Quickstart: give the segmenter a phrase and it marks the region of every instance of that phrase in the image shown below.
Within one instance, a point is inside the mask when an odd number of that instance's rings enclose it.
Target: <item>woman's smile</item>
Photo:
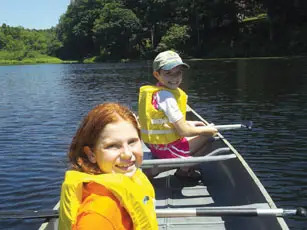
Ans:
[[[132,171],[135,167],[135,161],[132,161],[128,163],[123,163],[117,164],[114,166],[122,171]]]

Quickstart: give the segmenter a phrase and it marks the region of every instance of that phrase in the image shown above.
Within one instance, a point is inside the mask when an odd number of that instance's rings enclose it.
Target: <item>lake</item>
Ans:
[[[60,188],[67,165],[66,153],[72,138],[81,120],[91,108],[100,103],[114,101],[123,103],[136,112],[137,108],[138,87],[147,82],[154,82],[151,71],[151,61],[129,63],[33,65],[7,66],[0,66],[0,211],[51,209],[59,201]],[[210,122],[217,124],[232,124],[251,119],[255,125],[252,131],[235,130],[222,133],[242,155],[266,188],[278,207],[285,208],[307,207],[307,59],[301,58],[284,59],[200,60],[190,60],[191,69],[186,72],[182,86],[189,96],[189,104],[200,114]],[[37,229],[42,220],[0,220],[0,229]],[[306,229],[307,220],[299,217],[285,217],[290,229]]]

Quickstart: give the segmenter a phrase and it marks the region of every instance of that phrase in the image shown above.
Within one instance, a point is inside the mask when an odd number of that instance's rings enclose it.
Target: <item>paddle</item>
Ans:
[[[58,210],[41,210],[37,211],[31,210],[19,210],[17,211],[0,211],[0,219],[28,219],[47,218],[57,218],[59,215]]]
[[[250,130],[252,129],[253,122],[251,121],[247,121],[239,124],[223,125],[214,125],[215,128],[220,131],[229,130],[244,128],[246,128]]]
[[[244,128],[246,128],[250,130],[252,129],[253,122],[251,121],[247,121],[239,124],[221,125],[213,125],[216,129],[220,131],[229,130]],[[208,125],[210,125],[207,121],[202,118],[199,114],[188,105],[187,106],[187,111],[191,111],[198,119]]]
[[[307,212],[305,208],[300,207],[296,209],[275,209],[247,208],[225,207],[210,207],[206,208],[186,209],[156,209],[157,218],[187,217],[206,216],[278,216],[276,217],[285,216],[298,216],[305,217],[307,216]],[[26,210],[22,211],[0,211],[0,219],[26,219],[49,218],[58,218],[59,215],[58,210],[44,210],[36,211]]]
[[[279,217],[284,216],[297,216],[306,217],[307,215],[306,209],[301,207],[296,209],[275,209],[247,208],[225,207],[209,207],[207,208],[185,209],[157,209],[156,212],[158,217],[182,217],[205,216],[275,216]]]

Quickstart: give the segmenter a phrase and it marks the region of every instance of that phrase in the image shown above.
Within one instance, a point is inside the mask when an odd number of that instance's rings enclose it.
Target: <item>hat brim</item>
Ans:
[[[167,64],[161,67],[162,70],[170,70],[180,65],[181,65],[189,69],[191,67],[187,64],[182,62],[173,62],[168,64]]]

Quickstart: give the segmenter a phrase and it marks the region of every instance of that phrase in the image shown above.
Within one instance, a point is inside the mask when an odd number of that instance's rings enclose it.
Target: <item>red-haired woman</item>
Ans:
[[[98,229],[158,229],[158,226],[154,209],[154,191],[152,185],[139,168],[143,159],[143,155],[138,124],[134,115],[128,108],[116,103],[105,103],[97,106],[89,112],[83,120],[72,141],[68,155],[71,163],[72,169],[67,171],[65,177],[62,187],[61,193],[60,208],[59,229],[75,229],[82,230],[89,229],[93,230]]]

